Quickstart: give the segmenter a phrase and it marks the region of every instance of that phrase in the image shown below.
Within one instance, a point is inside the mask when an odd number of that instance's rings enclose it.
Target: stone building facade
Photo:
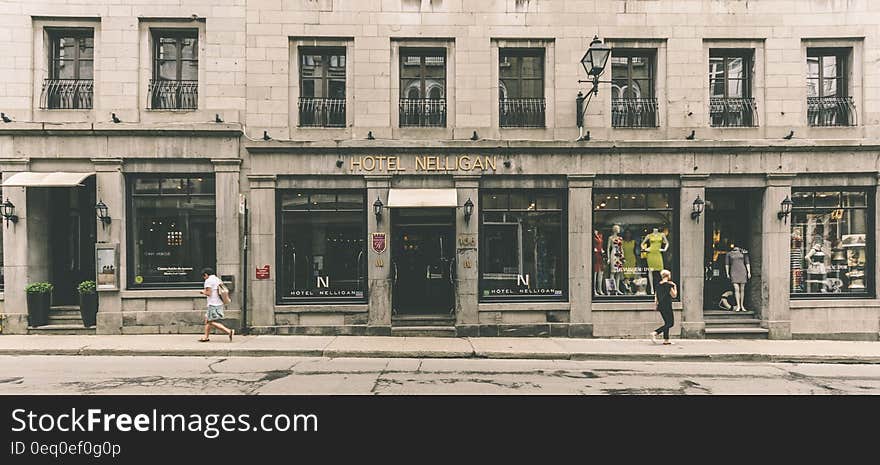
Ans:
[[[235,0],[157,2],[11,2],[0,17],[7,35],[1,65],[9,78],[0,88],[0,108],[12,121],[0,124],[3,197],[14,204],[18,221],[4,226],[4,332],[40,331],[28,328],[24,285],[50,279],[56,286],[56,305],[73,303],[69,283],[97,272],[100,298],[97,333],[195,332],[202,317],[196,270],[213,265],[237,287],[228,317],[263,334],[347,334],[558,335],[576,337],[642,337],[658,323],[652,296],[660,268],[670,269],[681,288],[674,315],[683,337],[734,337],[878,339],[880,320],[876,250],[880,122],[880,7],[869,1],[709,0],[497,0]],[[580,61],[596,35],[612,50],[595,95]],[[95,200],[107,205],[111,222],[91,221]]]

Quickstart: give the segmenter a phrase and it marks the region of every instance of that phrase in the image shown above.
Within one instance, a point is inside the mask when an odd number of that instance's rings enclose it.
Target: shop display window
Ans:
[[[866,190],[851,190],[843,191],[826,189],[822,190],[794,190],[791,197],[793,201],[790,244],[791,270],[791,295],[796,296],[818,296],[829,297],[866,296],[872,293],[874,249],[873,218],[869,213],[874,200]]]
[[[597,191],[593,197],[593,208],[592,259],[593,295],[600,298],[636,299],[653,295],[655,285],[660,281],[659,273],[663,269],[669,269],[673,275],[673,280],[677,280],[677,253],[675,229],[677,216],[675,195],[660,191]]]
[[[129,180],[130,206],[129,246],[129,287],[201,287],[202,283],[200,272],[203,267],[214,267],[216,263],[216,228],[215,183],[213,175],[181,176],[137,176]]]
[[[365,197],[364,190],[342,190],[338,191],[316,190],[286,190],[279,193],[278,265],[279,273],[277,281],[279,303],[295,303],[349,301],[365,301],[367,268]]]
[[[562,190],[519,189],[486,191],[481,192],[480,296],[482,300],[561,300],[567,297],[567,252],[565,208],[567,194]]]

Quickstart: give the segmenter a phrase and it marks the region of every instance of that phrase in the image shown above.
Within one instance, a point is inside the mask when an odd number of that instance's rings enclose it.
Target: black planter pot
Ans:
[[[79,294],[80,311],[84,327],[96,326],[96,316],[98,308],[98,295],[94,292],[89,294]]]
[[[48,322],[48,317],[51,301],[51,293],[27,293],[28,324],[33,327],[46,325]]]

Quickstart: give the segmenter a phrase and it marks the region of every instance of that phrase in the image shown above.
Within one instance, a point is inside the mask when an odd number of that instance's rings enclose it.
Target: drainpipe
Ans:
[[[249,212],[245,197],[244,204],[244,224],[243,228],[242,281],[242,299],[241,322],[241,333],[245,336],[248,332],[247,318],[248,302],[248,246],[249,224],[248,214]]]

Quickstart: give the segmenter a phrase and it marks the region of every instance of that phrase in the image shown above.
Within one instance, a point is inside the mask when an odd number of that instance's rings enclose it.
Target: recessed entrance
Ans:
[[[78,305],[77,285],[82,281],[95,279],[95,256],[96,224],[94,207],[96,203],[95,178],[92,176],[83,181],[81,186],[65,188],[48,188],[49,213],[48,217],[49,237],[49,255],[50,281],[54,284],[53,305],[60,306]]]
[[[392,238],[391,242],[393,291],[392,304],[395,315],[448,315],[454,311],[454,271],[455,267],[454,220],[455,208],[400,208],[392,210]]]

